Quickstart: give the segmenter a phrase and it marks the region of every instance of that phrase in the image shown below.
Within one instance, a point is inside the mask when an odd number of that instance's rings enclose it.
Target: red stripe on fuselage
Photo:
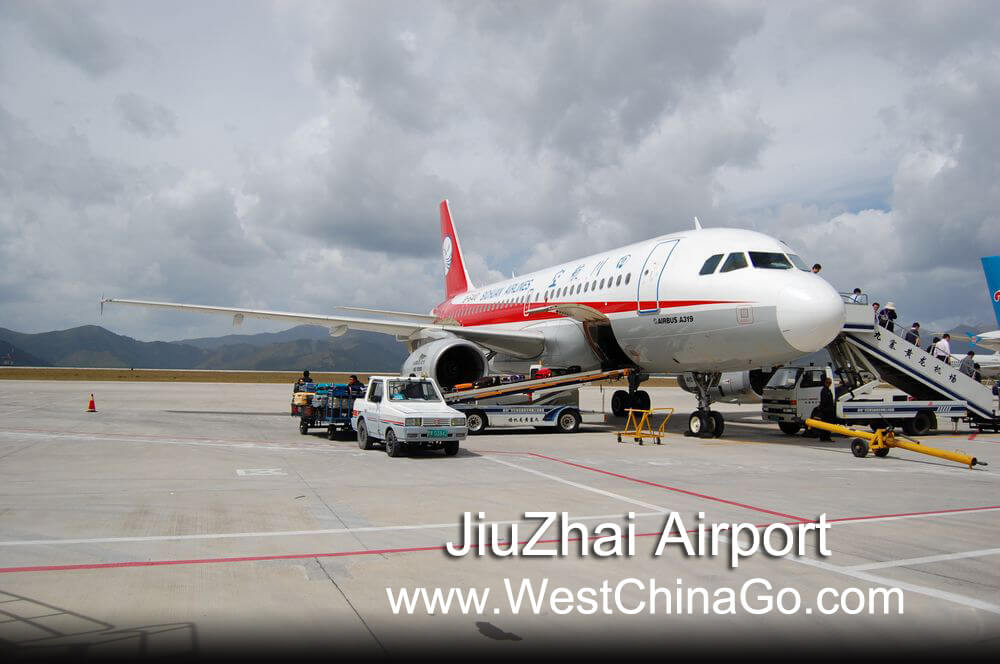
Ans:
[[[489,325],[532,322],[564,318],[561,313],[547,311],[535,312],[525,315],[525,309],[537,309],[555,305],[578,304],[592,308],[604,314],[636,312],[639,305],[644,312],[657,307],[656,302],[650,301],[637,302],[632,300],[613,302],[566,302],[558,301],[502,304],[494,303],[466,304],[457,305],[449,302],[436,307],[433,312],[439,318],[456,320],[463,326]],[[659,301],[659,307],[668,309],[719,304],[743,304],[743,301],[694,300]]]

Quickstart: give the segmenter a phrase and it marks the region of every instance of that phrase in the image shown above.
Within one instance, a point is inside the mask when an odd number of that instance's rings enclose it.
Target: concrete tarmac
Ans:
[[[330,441],[319,431],[303,437],[288,412],[289,385],[1,381],[0,386],[0,652],[24,658],[90,655],[154,656],[233,653],[405,655],[421,650],[505,656],[542,651],[810,651],[838,653],[996,651],[1000,630],[1000,436],[949,430],[923,438],[929,445],[965,451],[997,465],[975,469],[895,449],[887,458],[854,458],[846,438],[825,442],[783,434],[760,420],[758,406],[716,406],[728,419],[723,439],[696,439],[681,435],[694,398],[676,388],[652,388],[653,406],[678,408],[662,445],[615,442],[617,424],[587,424],[575,435],[504,429],[468,439],[457,457],[427,452],[393,460],[380,450],[362,452],[352,439]],[[568,557],[449,556],[442,547],[458,539],[461,513],[482,514],[504,534],[518,521],[520,542],[529,538],[538,522],[524,520],[524,512],[560,511],[591,528],[635,512],[635,555],[583,556],[576,540]],[[830,556],[820,555],[815,536],[807,537],[804,556],[755,554],[731,568],[725,536],[718,556],[687,556],[677,543],[652,556],[669,511],[679,513],[688,529],[704,523],[801,524],[826,515]],[[463,613],[456,605],[394,613],[386,592],[490,589],[484,606]],[[547,595],[537,611],[512,609],[507,588],[516,596],[523,583]],[[598,411],[610,401],[611,390],[582,389],[581,407]],[[877,588],[898,588],[903,604],[884,610]],[[785,589],[782,606],[797,611],[764,610]],[[99,412],[84,413],[91,391]]]

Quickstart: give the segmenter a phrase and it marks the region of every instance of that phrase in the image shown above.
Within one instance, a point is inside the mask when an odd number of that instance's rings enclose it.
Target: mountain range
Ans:
[[[168,342],[159,341],[145,342],[111,332],[103,327],[89,325],[64,330],[30,334],[0,328],[0,362],[10,356],[14,366],[82,367],[283,371],[308,369],[318,371],[398,371],[406,356],[405,348],[390,336],[371,332],[350,331],[342,337],[330,338],[326,327],[301,325],[280,332],[245,335],[236,334]],[[982,331],[968,326],[961,326],[952,331],[952,351],[961,355],[971,348],[981,354],[991,354],[988,350],[969,345],[967,334]],[[825,350],[796,362],[825,364],[827,360]],[[921,345],[930,343],[929,335]]]
[[[10,356],[14,366],[82,367],[244,370],[273,371],[308,369],[318,371],[398,371],[407,354],[404,346],[387,335],[361,331],[351,331],[341,337],[332,338],[325,327],[302,325],[280,332],[191,339],[168,342],[159,341],[145,342],[114,333],[100,326],[89,325],[63,330],[31,334],[0,328],[0,359]]]

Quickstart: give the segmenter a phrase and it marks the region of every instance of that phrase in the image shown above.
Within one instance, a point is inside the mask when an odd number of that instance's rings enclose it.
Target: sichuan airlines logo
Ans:
[[[1000,302],[1000,290],[998,290],[993,293],[993,298],[994,302]]]
[[[445,236],[442,246],[442,254],[446,275],[450,270],[452,261],[453,249],[452,242],[450,236]]]

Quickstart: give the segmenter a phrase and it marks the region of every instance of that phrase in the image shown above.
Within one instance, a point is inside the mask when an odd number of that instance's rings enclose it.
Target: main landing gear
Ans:
[[[706,438],[720,437],[724,430],[725,422],[721,413],[710,409],[711,401],[708,393],[712,386],[718,384],[721,373],[704,373],[694,372],[690,374],[695,384],[698,403],[698,409],[690,415],[688,422],[688,429],[684,435]]]
[[[641,383],[648,379],[648,375],[635,371],[628,374],[629,391],[619,390],[612,395],[611,402],[612,413],[619,418],[627,415],[627,409],[632,408],[640,410],[648,410],[651,406],[651,401],[648,392],[637,389]]]

